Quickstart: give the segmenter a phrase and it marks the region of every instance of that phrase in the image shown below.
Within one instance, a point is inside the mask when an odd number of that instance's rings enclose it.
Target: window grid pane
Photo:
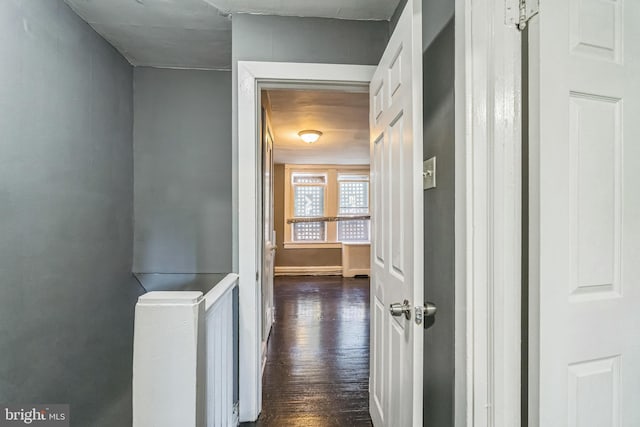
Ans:
[[[326,241],[325,232],[325,222],[305,222],[303,223],[297,223],[293,224],[293,241]]]
[[[370,224],[370,220],[350,220],[346,221],[340,221],[338,224],[338,241],[369,241]]]
[[[324,193],[325,189],[324,186],[294,186],[294,217],[319,217],[324,215]]]
[[[347,181],[339,183],[339,208],[338,213],[339,215],[360,214],[365,214],[369,213],[369,183],[365,181],[361,181],[353,182]]]

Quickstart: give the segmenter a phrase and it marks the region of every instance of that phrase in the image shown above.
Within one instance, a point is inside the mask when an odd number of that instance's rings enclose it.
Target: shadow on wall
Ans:
[[[436,303],[438,310],[433,327],[425,331],[424,400],[425,421],[432,425],[454,425],[455,318],[455,130],[454,85],[455,65],[454,18],[450,17],[440,32],[429,36],[433,37],[423,55],[424,79],[424,158],[437,157],[438,170],[437,187],[424,192],[424,220],[425,246],[424,274],[425,282],[425,298]]]

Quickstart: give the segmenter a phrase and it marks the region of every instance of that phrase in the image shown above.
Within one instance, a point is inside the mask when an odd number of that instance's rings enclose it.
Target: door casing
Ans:
[[[309,64],[239,61],[238,66],[238,121],[243,125],[238,127],[238,170],[243,172],[237,174],[238,184],[238,223],[243,225],[238,228],[238,252],[243,255],[237,258],[239,277],[239,381],[240,421],[254,421],[260,413],[262,404],[261,363],[261,321],[262,317],[261,286],[262,239],[261,230],[262,215],[259,195],[261,191],[261,148],[259,144],[260,91],[264,89],[289,88],[325,89],[366,92],[375,67],[359,65]]]

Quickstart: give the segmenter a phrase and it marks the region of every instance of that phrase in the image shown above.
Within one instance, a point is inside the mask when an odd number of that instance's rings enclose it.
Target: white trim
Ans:
[[[516,7],[518,1],[492,0],[460,0],[457,5],[457,19],[464,19],[459,49],[458,59],[464,61],[464,82],[457,79],[458,94],[464,99],[465,123],[458,131],[465,140],[465,225],[467,318],[467,425],[475,427],[510,427],[520,425],[520,371],[521,209],[521,59],[520,32],[505,23],[505,7]],[[456,425],[463,425],[459,418]]]
[[[341,242],[310,242],[306,243],[298,242],[284,242],[283,244],[285,249],[339,249],[343,246]]]
[[[239,367],[240,377],[239,382],[240,420],[244,422],[256,420],[261,410],[262,399],[261,392],[261,349],[260,324],[261,298],[259,285],[260,281],[258,262],[261,258],[258,200],[259,180],[259,163],[257,159],[259,83],[284,83],[289,82],[296,83],[307,82],[312,85],[320,86],[326,84],[348,88],[355,86],[368,86],[375,70],[374,66],[330,64],[259,62],[238,61],[237,68],[237,98],[238,122],[237,131],[238,143],[236,175],[237,185],[238,209],[237,228],[238,238],[239,308]]]
[[[209,311],[210,308],[219,301],[221,297],[231,290],[236,286],[238,279],[238,275],[233,273],[229,273],[219,282],[206,294],[204,295],[205,301],[205,311]]]
[[[331,275],[335,275],[342,276],[342,266],[275,266],[275,276],[286,276],[307,275],[316,276]]]
[[[467,148],[469,136],[467,132],[471,100],[466,91],[471,79],[471,75],[468,64],[470,56],[467,50],[470,45],[470,34],[469,27],[471,11],[469,0],[455,0],[454,30],[455,56],[454,96],[455,120],[455,323],[455,336],[454,427],[473,427],[473,391],[472,336],[473,330],[472,319],[473,307],[469,302],[472,295],[472,283],[469,279],[471,270],[471,249],[470,238],[472,226],[468,200],[471,174],[466,171],[471,163],[469,152]]]

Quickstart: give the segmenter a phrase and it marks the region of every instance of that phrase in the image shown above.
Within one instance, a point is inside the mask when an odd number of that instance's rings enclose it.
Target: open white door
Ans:
[[[273,136],[268,114],[264,110],[263,117],[263,142],[262,146],[263,150],[262,183],[263,194],[262,198],[263,206],[263,234],[262,287],[262,338],[261,359],[263,368],[266,357],[266,347],[273,322],[274,302],[274,270],[276,245],[275,241],[274,218],[273,185]]]
[[[374,426],[422,426],[423,360],[423,328],[415,323],[414,306],[423,306],[423,273],[422,138],[422,67],[421,44],[421,1],[409,0],[385,51],[370,85],[370,99],[372,210],[371,306],[370,411]],[[390,304],[402,304],[405,300],[408,315],[391,316]]]
[[[539,342],[538,355],[533,353],[531,369],[531,426],[607,427],[640,426],[640,67],[640,2],[636,0],[540,0],[540,12],[530,24],[531,162],[531,288],[538,291],[539,313],[534,313],[531,345]]]

